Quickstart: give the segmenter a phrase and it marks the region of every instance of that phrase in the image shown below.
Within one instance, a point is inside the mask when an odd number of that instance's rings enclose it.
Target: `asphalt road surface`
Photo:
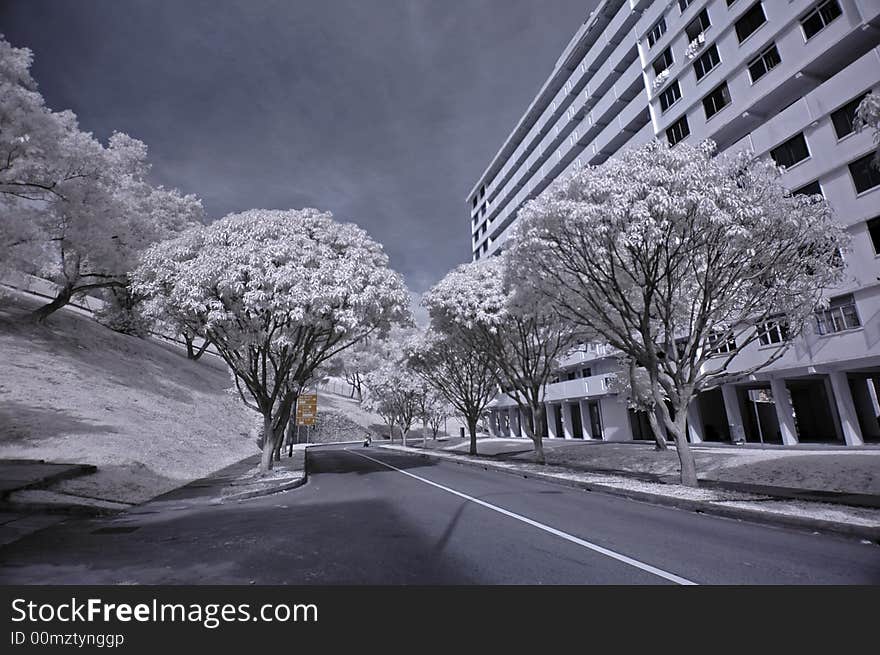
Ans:
[[[189,486],[117,517],[97,520],[70,520],[0,549],[0,583],[293,584],[880,584],[880,546],[855,540],[708,516],[380,449],[348,446],[310,450],[309,482],[297,490],[242,502],[217,504],[211,482]]]

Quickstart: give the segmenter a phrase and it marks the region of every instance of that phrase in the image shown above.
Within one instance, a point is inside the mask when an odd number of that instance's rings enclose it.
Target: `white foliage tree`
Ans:
[[[407,436],[416,420],[422,416],[426,390],[421,380],[400,361],[391,361],[366,374],[364,381],[367,391],[363,403],[366,408],[380,415],[390,428],[390,438],[393,442],[395,425],[400,429],[403,445],[407,446]]]
[[[210,341],[228,365],[242,400],[263,416],[262,472],[272,467],[272,455],[283,435],[300,390],[312,379],[317,369],[337,354],[369,336],[387,330],[393,322],[408,319],[408,294],[400,276],[388,267],[388,260],[380,245],[354,224],[339,224],[329,214],[313,209],[295,210],[253,210],[235,214],[148,249],[133,276],[135,291],[146,297],[145,309],[157,318],[173,322]]]
[[[431,329],[408,341],[405,350],[409,367],[444,400],[436,403],[437,411],[444,417],[449,414],[443,413],[443,404],[451,405],[465,418],[470,438],[470,454],[477,455],[477,426],[488,404],[497,393],[497,382],[487,356],[471,347],[467,342],[456,336],[447,336]]]
[[[825,293],[842,280],[841,250],[848,244],[844,230],[834,221],[830,207],[820,196],[793,195],[783,186],[780,170],[768,159],[756,160],[747,152],[734,157],[714,156],[712,144],[668,146],[654,142],[614,158],[599,167],[580,169],[527,204],[520,214],[519,233],[512,247],[520,293],[554,305],[566,321],[588,333],[596,334],[647,372],[655,405],[679,452],[682,484],[697,485],[695,465],[686,437],[687,407],[697,393],[730,378],[730,365],[745,348],[754,351],[749,365],[734,368],[736,375],[748,375],[781,357],[790,341],[802,332]],[[777,348],[759,351],[752,345],[773,329],[781,340]]]
[[[855,116],[854,127],[859,131],[866,129],[871,129],[874,143],[880,145],[880,95],[876,92],[870,92],[865,96],[856,109]],[[875,166],[880,166],[880,148],[879,146],[873,161]]]
[[[149,169],[145,144],[124,134],[113,134],[106,148],[90,135],[80,130],[73,112],[53,112],[47,108],[30,73],[32,55],[28,49],[14,48],[0,36],[0,259],[9,266],[45,277],[58,284],[56,299],[33,314],[40,321],[69,302],[74,295],[100,289],[122,289],[127,283],[127,275],[142,248],[202,219],[202,205],[197,198],[150,185],[146,180]]]
[[[579,340],[570,324],[559,320],[552,305],[540,298],[517,295],[508,278],[511,259],[503,255],[460,266],[449,273],[425,295],[423,302],[429,312],[432,328],[464,345],[485,358],[498,384],[516,403],[527,419],[523,423],[526,432],[533,442],[537,461],[544,464],[543,438],[546,433],[545,387],[563,355]]]

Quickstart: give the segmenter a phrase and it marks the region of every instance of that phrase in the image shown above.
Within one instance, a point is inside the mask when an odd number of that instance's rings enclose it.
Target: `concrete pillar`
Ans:
[[[687,418],[687,432],[690,443],[702,443],[704,440],[704,429],[701,410],[698,397],[694,397],[688,407]]]
[[[581,400],[579,401],[581,416],[581,421],[584,439],[593,439],[591,422],[590,420],[588,402],[587,400]]]
[[[798,438],[796,426],[794,420],[794,412],[791,404],[790,397],[784,378],[773,378],[770,383],[777,417],[784,446],[785,445],[794,445],[798,443]]]
[[[508,409],[508,413],[510,429],[510,437],[520,437],[521,435],[520,431],[519,416],[519,412],[518,408],[515,407]]]
[[[844,439],[847,445],[862,445],[864,441],[846,373],[842,371],[833,371],[829,375],[840,420]]]
[[[524,437],[528,437],[529,433],[526,431],[526,427],[531,419],[527,410],[523,409],[519,411],[519,436]]]
[[[563,430],[565,439],[574,439],[573,420],[571,404],[567,402],[563,402],[561,408],[562,408]]]
[[[731,438],[732,442],[742,441],[746,440],[743,421],[740,408],[737,391],[735,385],[731,384],[726,384],[721,386],[721,390]]]
[[[548,434],[550,438],[558,438],[557,429],[556,414],[557,408],[551,403],[545,403],[545,411],[548,430]]]
[[[497,412],[494,410],[490,410],[487,421],[489,430],[490,436],[494,438],[499,436],[499,433],[497,423]]]

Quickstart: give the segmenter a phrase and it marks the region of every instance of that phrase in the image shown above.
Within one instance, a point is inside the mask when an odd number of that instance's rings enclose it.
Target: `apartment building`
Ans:
[[[853,130],[854,109],[867,92],[880,90],[880,0],[603,0],[578,29],[530,106],[468,195],[474,261],[502,251],[520,206],[578,163],[598,165],[619,151],[656,138],[676,143],[712,139],[721,151],[751,150],[784,166],[786,185],[796,193],[822,193],[852,237],[851,251],[845,254],[848,278],[830,298],[830,308],[816,315],[814,328],[797,340],[784,356],[759,373],[702,393],[690,408],[688,430],[691,441],[739,441],[790,444],[809,442],[856,445],[880,441],[880,172],[869,164],[875,148],[870,132]],[[651,438],[646,416],[628,410],[614,392],[609,378],[616,370],[615,354],[602,345],[588,344],[564,358],[556,379],[546,387],[547,431],[550,437],[619,440]],[[523,418],[510,398],[501,395],[490,406],[489,426],[493,434],[521,436]],[[753,348],[739,354],[734,364],[743,368],[783,340],[784,323],[769,325]]]

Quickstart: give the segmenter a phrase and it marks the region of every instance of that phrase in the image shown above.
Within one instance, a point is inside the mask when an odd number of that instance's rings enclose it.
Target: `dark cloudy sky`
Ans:
[[[155,182],[200,195],[211,218],[254,207],[281,208],[312,206],[332,211],[338,219],[354,221],[383,243],[395,268],[404,274],[411,289],[422,293],[454,265],[469,260],[470,246],[465,196],[537,91],[567,42],[586,17],[594,0],[189,0],[0,0],[0,30],[13,45],[32,48],[36,59],[33,72],[50,107],[75,110],[83,128],[103,139],[115,130],[127,132],[149,144]]]

